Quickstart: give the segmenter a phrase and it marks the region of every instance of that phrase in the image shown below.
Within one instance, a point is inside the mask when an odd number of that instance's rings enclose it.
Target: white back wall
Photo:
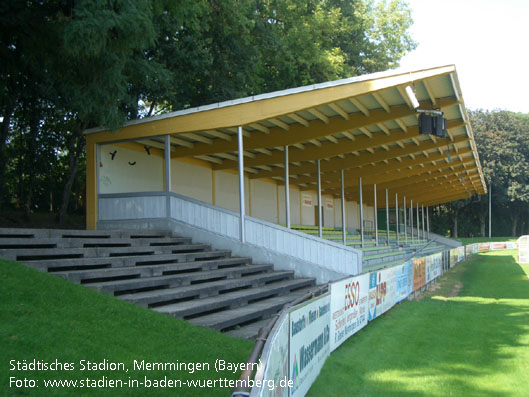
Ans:
[[[208,203],[212,204],[212,171],[210,168],[184,162],[173,160],[171,162],[171,190],[176,193]]]
[[[323,216],[324,222],[323,226],[328,227],[334,227],[335,225],[334,202],[334,198],[331,196],[322,196]]]
[[[158,191],[163,190],[163,158],[155,155],[148,155],[147,152],[136,151],[113,145],[101,145],[100,150],[99,179],[99,191],[101,194]]]
[[[214,205],[236,212],[240,212],[239,203],[239,182],[238,175],[236,174],[223,171],[215,171],[215,201]],[[245,214],[249,216],[249,197],[248,178],[244,177],[245,193]]]
[[[289,190],[290,196],[290,219],[292,225],[297,225],[301,224],[300,213],[300,192],[296,187],[290,186]],[[279,210],[279,224],[286,225],[285,204],[285,185],[278,185],[277,187]]]
[[[277,223],[277,198],[276,185],[274,184],[256,179],[251,181],[251,210],[252,208],[251,216],[273,223]]]
[[[316,225],[315,218],[315,211],[314,207],[317,206],[317,194],[313,192],[307,191],[301,191],[301,199],[302,203],[301,210],[301,225],[309,225],[313,226]]]

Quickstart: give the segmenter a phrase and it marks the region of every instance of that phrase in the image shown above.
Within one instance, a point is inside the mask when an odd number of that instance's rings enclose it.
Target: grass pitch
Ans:
[[[480,396],[529,396],[528,378],[529,368],[529,266],[515,263],[516,251],[497,251],[474,256],[444,275],[435,287],[416,300],[404,302],[370,324],[332,353],[308,396]]]
[[[0,259],[0,375],[0,396],[7,396],[181,396],[226,396],[230,394],[230,387],[191,387],[185,386],[168,388],[140,386],[139,382],[159,380],[204,381],[222,378],[236,380],[240,375],[240,371],[215,371],[215,359],[221,359],[233,363],[245,363],[253,346],[252,342],[233,338],[130,304],[48,274],[44,274],[19,264]],[[120,380],[127,382],[131,379],[138,382],[137,387],[92,387],[87,381],[84,388],[44,388],[44,381],[53,379],[78,381],[88,379],[95,380]],[[199,369],[190,374],[190,367],[178,371],[164,370],[133,370],[133,360],[155,363],[210,363],[210,370]],[[72,363],[75,370],[28,370],[12,369],[11,360],[30,363],[35,360],[45,363]],[[99,363],[104,361],[124,364],[124,370],[82,370],[81,359]],[[12,377],[18,381],[33,380],[38,387],[30,387],[27,381],[20,387],[9,383]]]

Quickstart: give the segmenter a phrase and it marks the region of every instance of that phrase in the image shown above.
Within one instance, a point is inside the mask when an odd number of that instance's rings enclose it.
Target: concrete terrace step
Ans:
[[[52,272],[73,270],[114,268],[125,267],[175,263],[210,260],[226,258],[230,256],[230,251],[226,250],[217,250],[213,251],[203,251],[173,254],[148,255],[130,256],[118,256],[98,258],[94,257],[86,258],[76,258],[45,260],[24,261],[24,263],[39,270]]]
[[[193,324],[211,328],[221,331],[243,324],[262,320],[273,315],[283,308],[284,305],[297,299],[307,293],[312,288],[302,289],[287,295],[280,296],[269,299],[234,309],[225,310],[188,320]]]
[[[48,248],[41,248],[21,251],[12,249],[4,249],[0,250],[0,257],[24,262],[25,261],[44,259],[77,258],[100,257],[123,256],[132,255],[130,256],[145,255],[166,254],[182,252],[199,251],[211,250],[211,246],[207,244],[178,244],[173,246],[159,246],[137,247],[107,247],[85,248],[68,248],[64,249]]]
[[[66,278],[72,281],[80,283],[94,282],[93,280],[103,281],[107,280],[143,277],[152,277],[185,273],[220,269],[246,265],[251,263],[251,258],[226,258],[213,260],[164,264],[126,267],[103,269],[96,269],[65,271],[56,272],[55,274]]]
[[[389,252],[396,250],[398,250],[398,247],[394,246],[390,246],[380,245],[378,246],[373,246],[369,247],[359,248],[363,253],[363,257],[371,255],[380,254],[381,254]]]
[[[272,319],[272,317],[267,317],[265,319],[248,324],[243,327],[237,327],[225,332],[227,334],[233,337],[245,339],[255,340],[257,338],[259,330],[263,327],[267,326]]]
[[[101,291],[116,294],[129,293],[133,291],[152,289],[170,288],[175,287],[189,285],[196,283],[214,281],[239,277],[258,273],[269,272],[273,270],[273,266],[269,264],[267,265],[247,265],[243,267],[186,273],[174,275],[159,276],[126,280],[106,281],[90,283],[84,284],[91,288]]]
[[[393,252],[374,256],[370,258],[363,258],[362,267],[366,268],[370,267],[375,264],[382,263],[404,259],[410,256],[412,253],[405,251],[395,251]]]
[[[57,229],[40,229],[6,228],[0,228],[0,238],[11,238],[15,237],[24,238],[153,238],[168,237],[172,235],[169,232],[152,230],[148,231],[122,230],[99,231],[83,230]]]
[[[80,248],[103,247],[127,247],[150,246],[168,246],[182,244],[191,244],[191,238],[173,237],[151,238],[83,238],[64,238],[60,239],[48,238],[39,239],[35,238],[4,237],[0,239],[0,249],[17,249],[56,248]]]
[[[229,309],[233,309],[250,304],[258,300],[268,299],[277,296],[284,295],[301,288],[314,287],[314,280],[302,278],[276,282],[265,286],[249,289],[245,289],[227,293],[205,299],[199,299],[157,307],[153,310],[166,314],[185,319],[205,312],[211,312],[212,310]]]
[[[295,272],[289,271],[273,271],[275,272],[261,273],[240,278],[235,278],[192,285],[158,290],[119,295],[120,299],[142,306],[159,306],[164,304],[168,304],[185,299],[203,298],[229,292],[240,289],[253,288],[276,282],[293,278]]]
[[[92,289],[111,294],[122,300],[153,309],[161,313],[192,320],[219,330],[232,330],[233,336],[254,337],[266,319],[282,308],[284,304],[293,301],[315,286],[315,280],[311,278],[294,279],[294,271],[274,271],[272,264],[252,264],[252,258],[232,257],[229,250],[212,249],[210,244],[193,243],[190,238],[175,236],[168,232],[152,231],[127,231],[121,230],[101,231],[30,229],[0,228],[0,257],[18,261],[43,272],[47,272]],[[341,232],[330,228],[325,230],[326,237],[337,242],[341,237]]]

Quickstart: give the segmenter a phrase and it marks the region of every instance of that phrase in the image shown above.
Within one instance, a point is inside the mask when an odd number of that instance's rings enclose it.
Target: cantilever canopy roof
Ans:
[[[289,145],[290,184],[298,185],[302,190],[316,190],[316,160],[321,160],[321,180],[323,193],[340,196],[340,169],[345,171],[346,199],[358,201],[359,176],[364,187],[364,201],[373,204],[372,184],[377,184],[377,203],[384,206],[385,188],[393,197],[396,193],[416,203],[432,205],[486,193],[486,186],[454,65],[409,72],[390,71],[281,91],[170,113],[129,122],[116,132],[94,129],[87,131],[87,140],[93,143],[106,143],[124,140],[136,140],[141,145],[163,148],[163,135],[171,134],[171,158],[196,158],[209,163],[214,170],[237,169],[237,126],[243,126],[244,140],[245,170],[251,179],[271,178],[284,183],[284,146]],[[447,120],[448,138],[444,139],[419,134],[417,114],[404,90],[409,85],[413,87],[422,109],[441,109]]]

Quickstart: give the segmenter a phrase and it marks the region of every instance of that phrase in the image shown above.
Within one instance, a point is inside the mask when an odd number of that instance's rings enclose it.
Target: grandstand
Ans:
[[[57,272],[67,278],[202,325],[248,337],[254,337],[257,329],[284,304],[317,285],[398,263],[419,254],[423,256],[459,244],[431,233],[428,207],[487,191],[454,65],[414,71],[391,71],[291,89],[130,121],[116,132],[99,128],[86,131],[87,227],[83,239],[97,238],[93,246],[71,246],[70,237],[56,235],[47,247],[35,243],[33,248],[6,240],[2,253],[43,270]],[[420,132],[415,98],[421,111],[442,114],[446,121],[446,137]],[[161,239],[153,250],[147,238],[131,239],[131,232],[153,234]],[[63,270],[37,262],[51,259],[64,262]],[[27,259],[15,250],[37,249],[43,251]],[[112,240],[116,245],[102,249],[100,238]],[[155,256],[149,264],[141,264],[143,256]],[[77,251],[53,252],[68,247]]]

